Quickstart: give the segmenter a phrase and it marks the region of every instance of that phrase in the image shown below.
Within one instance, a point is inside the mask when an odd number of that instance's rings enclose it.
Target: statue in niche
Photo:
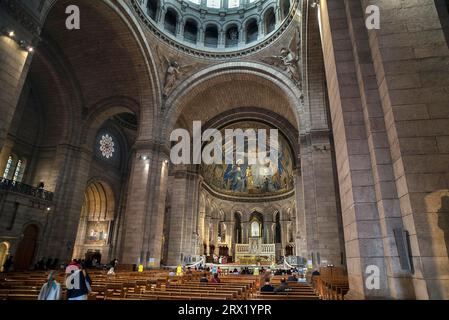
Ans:
[[[178,83],[181,76],[193,69],[197,66],[197,64],[185,65],[184,66],[179,63],[179,54],[175,57],[170,56],[170,57],[165,56],[158,47],[157,50],[157,56],[159,61],[159,65],[161,65],[165,73],[163,88],[163,97],[167,98],[170,93]]]
[[[295,34],[290,43],[288,48],[283,47],[280,51],[280,55],[276,56],[266,57],[262,59],[262,61],[271,65],[281,68],[288,73],[293,82],[302,90],[302,76],[300,63],[301,61],[301,43],[300,32],[298,29]]]

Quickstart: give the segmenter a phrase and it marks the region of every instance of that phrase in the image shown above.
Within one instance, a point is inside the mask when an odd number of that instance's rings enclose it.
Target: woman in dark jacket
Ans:
[[[88,295],[91,290],[91,286],[92,282],[89,276],[86,271],[81,269],[75,269],[71,270],[71,273],[67,275],[66,281],[67,293],[67,300],[88,300]]]

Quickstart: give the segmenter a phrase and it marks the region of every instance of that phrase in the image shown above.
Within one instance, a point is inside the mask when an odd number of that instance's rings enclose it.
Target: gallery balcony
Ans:
[[[40,188],[38,188],[19,182],[11,180],[5,179],[4,178],[0,180],[0,193],[7,193],[24,195],[35,198],[37,200],[42,200],[48,202],[52,202],[54,194],[53,193]]]

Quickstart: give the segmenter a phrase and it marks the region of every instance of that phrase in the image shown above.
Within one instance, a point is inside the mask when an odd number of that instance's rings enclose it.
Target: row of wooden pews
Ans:
[[[269,293],[261,292],[257,291],[256,295],[254,296],[254,300],[319,300],[319,298],[312,287],[308,283],[288,282],[289,291],[276,293]],[[273,276],[270,283],[276,287],[280,285],[282,277],[283,279],[286,276]]]
[[[124,271],[110,276],[101,271],[88,271],[92,281],[92,291],[89,295],[89,300],[317,300],[318,296],[308,284],[296,283],[289,283],[290,291],[283,293],[273,293],[267,294],[259,292],[260,285],[263,284],[263,277],[248,275],[231,275],[221,276],[221,283],[200,283],[199,279],[204,273],[198,272],[178,277],[169,277],[167,271],[161,270],[152,270],[141,273]],[[0,274],[0,300],[36,300],[41,287],[47,280],[47,274],[43,272],[26,272],[22,273],[16,273]],[[56,279],[59,283],[64,284],[65,273],[61,272],[56,275]],[[279,284],[282,277],[276,276],[271,279],[275,286]],[[65,289],[63,284],[62,294],[65,298]]]
[[[344,269],[336,267],[324,267],[320,269],[320,275],[312,277],[310,281],[315,291],[321,299],[326,300],[344,300],[344,296],[346,295],[349,290],[349,284],[347,275]]]

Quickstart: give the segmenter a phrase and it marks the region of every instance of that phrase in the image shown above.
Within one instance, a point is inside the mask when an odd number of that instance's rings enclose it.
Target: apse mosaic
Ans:
[[[268,162],[264,164],[248,164],[247,154],[244,161],[231,165],[224,164],[220,165],[202,165],[200,170],[206,184],[216,191],[231,195],[242,196],[264,194],[275,194],[284,193],[290,191],[294,188],[293,179],[293,161],[291,149],[285,137],[279,132],[278,153],[278,159],[277,163]],[[232,124],[222,129],[223,136],[226,129],[243,129],[241,130],[253,129],[257,130],[264,129],[268,131],[273,128],[261,123],[248,121]],[[270,150],[269,139],[267,139],[267,151]],[[248,140],[245,143],[245,150],[247,150]],[[225,145],[223,145],[223,155],[225,152]]]

